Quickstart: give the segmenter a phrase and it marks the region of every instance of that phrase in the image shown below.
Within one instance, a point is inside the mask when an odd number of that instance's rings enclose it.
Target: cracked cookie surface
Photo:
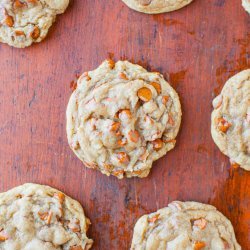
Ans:
[[[240,250],[241,248],[236,240],[234,230],[229,220],[214,207],[210,205],[203,204],[196,202],[186,202],[174,201],[165,208],[159,210],[154,213],[142,216],[136,223],[133,236],[131,250],[164,250],[168,249],[175,250]]]
[[[247,170],[250,170],[250,68],[237,74],[228,80],[225,84],[220,94],[213,101],[213,105],[214,109],[212,113],[211,130],[212,136],[214,141],[221,151],[230,158],[232,164],[237,164],[241,167]]]
[[[106,60],[95,70],[84,73],[78,80],[76,89],[71,96],[67,109],[67,133],[69,144],[72,149],[75,153],[84,163],[88,167],[99,170],[106,175],[113,175],[119,178],[136,176],[145,177],[149,174],[153,162],[164,155],[175,146],[175,141],[181,122],[181,108],[178,96],[174,89],[166,82],[161,74],[154,72],[150,73],[140,66],[131,63],[127,61],[119,61],[115,63],[111,60]]]
[[[181,8],[191,3],[194,0],[121,0],[131,8],[137,11],[150,14],[155,14],[160,13],[173,11]]]
[[[245,10],[250,14],[250,0],[242,0],[242,5]]]
[[[57,15],[63,13],[66,9],[69,3],[69,0],[0,0],[0,42],[6,43],[12,46],[19,48],[23,48],[29,46],[35,42],[41,42],[46,36],[51,26],[55,20]]]
[[[67,196],[61,192],[48,186],[28,183],[0,194],[0,249],[3,250],[74,250],[87,250],[91,248],[92,240],[88,239],[86,234],[90,221],[85,217],[84,212],[80,204],[76,201]]]

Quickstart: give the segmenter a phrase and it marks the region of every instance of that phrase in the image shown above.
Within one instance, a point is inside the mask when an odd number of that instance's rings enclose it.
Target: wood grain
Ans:
[[[240,169],[232,171],[227,157],[222,155],[211,139],[210,128],[211,100],[220,90],[227,79],[236,72],[250,67],[250,16],[242,9],[240,0],[195,0],[191,5],[176,12],[152,16],[132,11],[119,0],[74,0],[66,13],[58,18],[47,39],[43,42],[26,49],[19,50],[0,44],[0,83],[0,172],[1,176],[0,191],[4,191],[17,185],[27,182],[34,182],[50,185],[63,191],[80,201],[92,222],[89,235],[95,240],[94,249],[129,249],[134,223],[142,214],[154,211],[174,200],[193,200],[213,204],[231,220],[235,229],[237,238],[243,250],[250,250],[250,173]],[[149,70],[157,70],[162,72],[180,94],[184,116],[176,148],[155,163],[150,176],[145,179],[132,179],[120,181],[113,177],[108,178],[100,173],[84,168],[71,151],[67,143],[65,128],[65,110],[71,92],[70,85],[76,74],[95,68],[111,54],[116,59],[127,59],[138,62]]]

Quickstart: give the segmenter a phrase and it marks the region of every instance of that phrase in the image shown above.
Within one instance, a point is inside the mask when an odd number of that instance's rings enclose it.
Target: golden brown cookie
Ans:
[[[84,212],[80,204],[76,201],[67,196],[61,192],[48,186],[33,184],[28,183],[12,189],[4,193],[0,193],[0,250],[7,250],[87,250],[91,248],[93,241],[87,238],[86,234],[90,221],[85,217]]]
[[[234,230],[229,220],[212,206],[195,202],[184,202],[176,201],[169,204],[168,207],[161,209],[154,213],[142,216],[137,222],[135,226],[132,243],[131,250],[193,250],[240,250],[241,248],[236,240]]]
[[[155,14],[159,13],[168,12],[172,11],[177,10],[191,3],[194,0],[121,0],[131,8],[137,11],[150,14]]]
[[[69,0],[0,0],[0,42],[6,43],[12,46],[19,48],[23,48],[29,46],[35,42],[41,42],[46,36],[51,26],[55,20],[57,15],[63,13],[66,9],[69,3]]]
[[[70,99],[67,110],[67,135],[70,146],[75,153],[84,163],[88,167],[99,170],[106,175],[113,175],[119,178],[136,176],[145,177],[149,174],[153,162],[161,157],[174,147],[175,141],[181,122],[181,108],[178,95],[170,85],[166,82],[161,74],[154,72],[148,72],[140,66],[131,63],[127,61],[121,61],[115,62],[108,60],[102,63],[96,70],[90,71],[84,74],[79,78],[76,89]]]
[[[243,168],[250,171],[250,68],[237,74],[228,80],[224,86],[221,92],[213,101],[214,110],[212,113],[212,121],[211,130],[213,139],[216,144],[223,153],[228,156],[233,164],[239,164]]]

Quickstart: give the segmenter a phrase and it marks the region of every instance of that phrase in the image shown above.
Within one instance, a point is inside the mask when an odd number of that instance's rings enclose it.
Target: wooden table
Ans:
[[[239,71],[250,67],[250,16],[242,9],[240,0],[196,0],[189,6],[173,13],[157,15],[145,15],[131,10],[119,0],[74,0],[66,13],[58,18],[47,39],[43,42],[26,49],[16,49],[0,44],[0,82],[0,171],[1,175],[0,190],[4,191],[25,182],[34,182],[50,185],[59,189],[81,202],[92,222],[89,234],[95,241],[93,249],[114,250],[129,249],[134,224],[141,215],[152,212],[174,200],[193,200],[214,205],[230,219],[235,229],[237,238],[243,250],[250,250],[250,173],[240,169],[232,170],[227,157],[223,156],[213,142],[210,133],[211,102],[215,94],[219,93],[225,81],[232,75]],[[126,180],[118,180],[113,177],[108,178],[100,173],[84,168],[68,146],[65,129],[65,110],[71,92],[70,85],[76,74],[95,68],[110,55],[117,59],[126,59],[141,64],[149,70],[156,70],[162,72],[180,94],[183,110],[182,128],[179,134],[176,147],[164,157],[156,162],[149,177],[142,179],[135,178]]]

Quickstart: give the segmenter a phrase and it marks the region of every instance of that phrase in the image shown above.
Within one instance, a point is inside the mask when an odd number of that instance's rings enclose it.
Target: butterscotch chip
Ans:
[[[155,150],[160,150],[163,146],[164,144],[162,140],[158,138],[159,139],[155,139],[157,140],[152,141],[153,146]]]
[[[146,87],[143,87],[139,89],[137,93],[138,96],[142,101],[147,102],[151,100],[152,98],[152,93],[150,89]]]
[[[26,34],[22,31],[20,31],[16,30],[15,32],[16,36],[21,36]]]
[[[140,136],[139,132],[135,130],[136,131],[131,130],[130,132],[129,130],[128,137],[130,140],[131,141],[135,143],[138,142]]]
[[[118,146],[119,144],[121,147],[127,144],[127,139],[125,138],[121,138],[123,139],[118,140],[117,144],[118,142]]]
[[[40,34],[40,30],[36,25],[33,30],[30,34],[31,37],[35,40],[39,38]]]
[[[76,201],[57,190],[50,187],[30,183],[22,185],[0,194],[0,218],[1,222],[0,231],[0,250],[36,250],[77,249],[89,250],[94,242],[86,236],[87,229],[90,222],[85,216],[82,206]]]
[[[5,19],[5,22],[4,23],[9,27],[13,27],[14,25],[14,20],[12,16],[7,15]]]
[[[142,216],[136,223],[132,241],[131,250],[153,250],[164,249],[187,250],[241,250],[240,246],[237,242],[234,231],[230,221],[213,206],[194,202],[182,202],[176,201],[169,204],[169,206],[161,209],[154,213]]]
[[[158,94],[162,93],[161,92],[161,85],[159,83],[155,82],[151,82],[150,84],[155,88]]]
[[[110,68],[113,69],[115,67],[115,63],[112,59],[108,59],[107,61]]]
[[[196,241],[194,244],[194,250],[200,250],[205,248],[206,247],[206,243],[204,242]]]
[[[4,241],[8,240],[8,237],[6,233],[2,232],[0,232],[0,241]]]
[[[70,247],[70,250],[82,250],[84,249],[80,246],[74,246]]]
[[[224,118],[220,117],[222,118],[218,118],[217,122],[218,124],[217,123],[218,128],[221,132],[226,133],[229,128],[231,127],[231,123],[227,122]]]
[[[118,158],[119,163],[124,164],[128,164],[130,159],[129,160],[129,156],[124,152],[119,152],[116,154],[117,160]]]
[[[112,165],[108,164],[104,164],[105,171],[106,169],[108,172],[112,171],[114,167]]]
[[[118,130],[120,127],[120,123],[119,122],[115,122],[111,125],[110,130],[113,131],[118,131]]]
[[[117,171],[113,171],[112,174],[112,175],[116,176],[116,177],[121,179],[122,177],[123,179],[124,171],[125,170],[115,170]]]
[[[191,0],[121,0],[129,7],[137,11],[150,14],[155,14],[160,13],[173,11],[181,8],[191,3],[193,1]]]
[[[12,46],[19,48],[23,48],[29,46],[34,42],[40,42],[46,37],[49,30],[55,20],[57,15],[64,13],[68,5],[70,0],[0,0],[0,42],[6,43]]]
[[[158,219],[160,215],[158,214],[153,215],[152,217],[148,218],[148,222],[150,222],[155,223]]]
[[[40,212],[39,210],[38,214],[39,218],[44,221],[48,218],[49,213],[47,212]]]
[[[26,6],[26,3],[22,1],[18,0],[14,0],[14,7],[17,8],[22,8]]]
[[[250,170],[250,123],[249,119],[250,113],[250,68],[237,74],[228,80],[225,84],[221,92],[213,101],[213,105],[214,109],[212,113],[211,122],[212,120],[211,130],[212,136],[214,141],[221,151],[230,158],[230,161],[239,165],[246,170]]]
[[[129,80],[128,79],[125,73],[121,72],[123,73],[120,73],[120,78],[125,80]]]
[[[162,98],[162,102],[165,106],[166,105],[169,99],[169,97],[167,96],[163,96]]]
[[[54,194],[54,195],[58,200],[60,203],[60,204],[64,204],[63,203],[65,200],[65,195],[63,193],[59,192],[57,193]]]
[[[149,174],[153,162],[161,157],[174,147],[176,138],[181,122],[181,108],[178,96],[172,87],[164,80],[163,76],[157,73],[150,73],[140,66],[131,63],[127,61],[120,61],[116,62],[108,60],[100,65],[96,70],[88,71],[91,80],[87,82],[86,77],[80,77],[77,83],[77,87],[70,98],[67,110],[67,133],[69,144],[77,156],[84,162],[92,162],[103,173],[109,175],[113,175],[119,178],[136,176],[145,177]],[[168,96],[167,105],[162,102],[163,96]],[[121,76],[121,72],[126,72],[126,80]],[[173,143],[165,143],[165,141],[172,141]],[[111,170],[106,166],[112,166]],[[77,148],[73,145],[80,145]],[[172,122],[168,122],[170,118]]]

